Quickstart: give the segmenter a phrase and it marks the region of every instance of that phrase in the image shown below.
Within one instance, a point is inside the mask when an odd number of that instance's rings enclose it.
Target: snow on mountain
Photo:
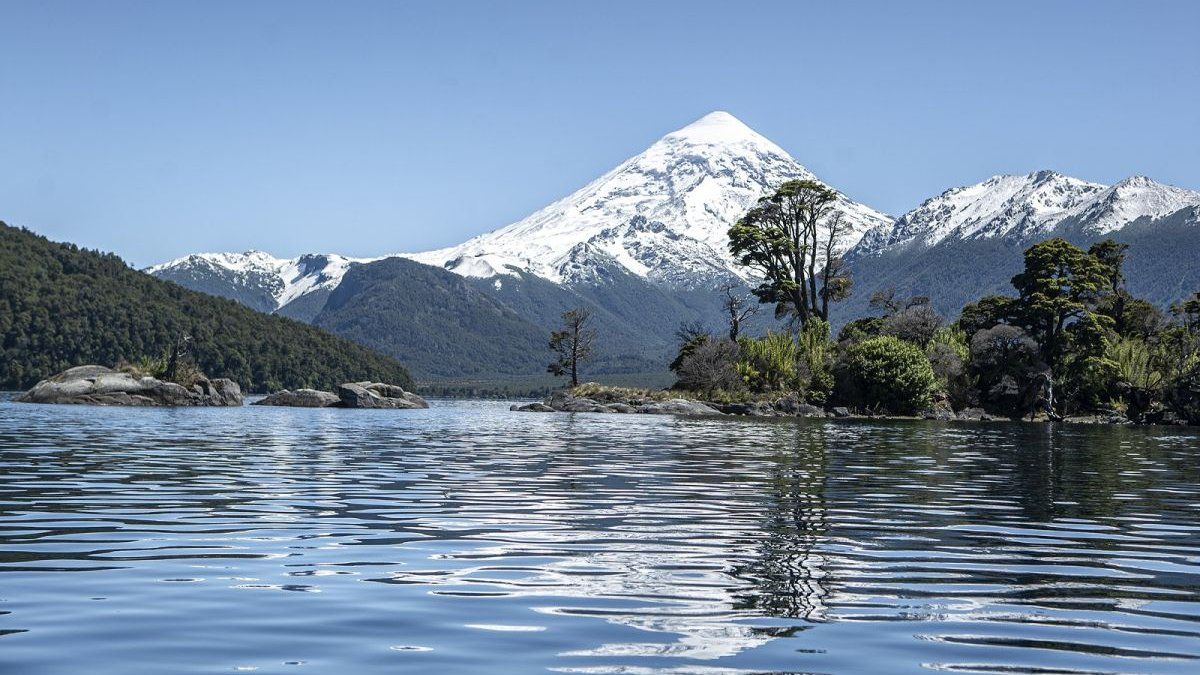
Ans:
[[[726,230],[758,200],[788,180],[817,178],[780,148],[726,112],[717,111],[660,139],[647,149],[576,192],[507,227],[474,238],[458,246],[406,256],[418,261],[443,267],[466,276],[488,277],[505,273],[510,265],[557,282],[581,282],[598,272],[589,268],[588,259],[619,265],[632,274],[663,282],[684,285],[713,276],[743,275],[728,252]],[[838,206],[853,226],[844,246],[849,247],[868,229],[893,222],[890,217],[840,195]]]
[[[975,185],[953,188],[926,201],[897,220],[894,225],[877,228],[866,234],[856,248],[856,253],[869,253],[915,241],[926,246],[932,246],[949,237],[964,239],[974,237],[987,238],[1000,236],[1032,234],[1052,228],[1076,207],[1103,192],[1106,186],[1080,180],[1051,171],[1040,171],[1024,175],[997,175]]]
[[[1142,216],[1159,217],[1200,202],[1200,193],[1160,184],[1143,177],[1130,178],[1110,187],[1047,171],[1039,171],[1025,175],[997,175],[975,185],[953,188],[924,202],[891,225],[879,226],[864,235],[854,250],[855,256],[870,255],[911,243],[928,247],[949,239],[986,239],[1003,237],[1025,242],[1049,233],[1070,217],[1087,231],[1100,235],[1116,231]]]
[[[1079,220],[1087,231],[1099,235],[1111,233],[1142,217],[1159,218],[1189,206],[1200,205],[1200,192],[1158,183],[1144,176],[1133,176],[1118,183],[1077,211]]]
[[[147,268],[146,273],[179,281],[186,278],[202,281],[217,279],[235,288],[264,293],[274,301],[271,310],[278,309],[298,298],[314,291],[336,287],[351,264],[377,260],[380,258],[351,258],[335,254],[308,254],[290,259],[280,259],[261,251],[247,251],[243,253],[204,253],[191,255]]]

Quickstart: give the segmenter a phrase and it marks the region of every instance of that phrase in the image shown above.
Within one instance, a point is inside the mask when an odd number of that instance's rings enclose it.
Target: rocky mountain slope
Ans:
[[[347,269],[353,264],[372,261],[376,259],[356,259],[334,254],[307,254],[291,259],[280,259],[260,251],[249,251],[242,253],[205,253],[195,254],[147,268],[148,273],[192,289],[235,300],[262,312],[275,312],[302,320],[310,320],[320,310],[329,294],[340,282]]]
[[[905,295],[928,295],[941,312],[953,317],[964,303],[989,293],[1008,292],[1009,278],[1020,269],[1023,250],[1033,243],[1052,237],[1063,237],[1083,247],[1108,236],[1129,244],[1130,290],[1164,305],[1184,297],[1199,285],[1188,280],[1200,278],[1200,260],[1179,258],[1179,251],[1194,251],[1193,243],[1200,234],[1195,218],[1195,207],[1200,204],[1200,193],[1162,184],[1139,175],[1107,187],[1046,170],[1021,176],[995,176],[977,184],[949,190],[905,214],[891,226],[881,226],[867,233],[846,256],[856,277],[856,295],[838,308],[838,317],[843,320],[869,313],[867,305],[872,290],[890,287]]]

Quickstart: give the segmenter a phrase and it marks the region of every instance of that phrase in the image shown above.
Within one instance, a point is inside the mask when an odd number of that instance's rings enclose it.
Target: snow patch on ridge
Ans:
[[[1002,237],[1025,241],[1047,234],[1068,219],[1072,219],[1085,229],[1098,235],[1109,234],[1144,216],[1156,218],[1200,202],[1200,193],[1158,183],[1141,176],[1132,177],[1110,187],[1047,171],[1039,171],[1025,175],[998,175],[974,185],[953,188],[924,202],[889,226],[880,226],[867,233],[853,250],[856,255],[874,255],[886,250],[910,244],[933,246],[947,239],[986,239]]]
[[[352,258],[335,254],[307,254],[291,259],[280,259],[261,251],[252,250],[241,253],[203,253],[190,255],[144,269],[146,273],[157,274],[171,270],[202,271],[207,268],[227,271],[246,287],[261,287],[267,290],[276,303],[276,310],[301,297],[316,290],[331,289],[337,286],[350,266],[356,263],[372,262],[382,258]]]

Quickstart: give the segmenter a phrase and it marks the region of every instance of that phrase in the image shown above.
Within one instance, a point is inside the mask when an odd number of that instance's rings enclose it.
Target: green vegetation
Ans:
[[[821,183],[809,179],[785,182],[773,195],[764,198],[729,229],[730,249],[736,259],[762,276],[764,281],[754,292],[761,302],[775,304],[777,315],[792,314],[802,326],[814,319],[828,321],[830,303],[845,299],[851,292],[852,280],[840,257],[835,254],[835,248],[848,229],[841,213],[833,210],[838,194]]]
[[[856,407],[902,414],[911,414],[921,411],[931,404],[937,381],[932,366],[918,345],[887,335],[870,338],[848,346],[837,370],[837,387],[840,398]]]
[[[740,335],[736,342],[693,328],[681,334],[679,354],[671,366],[679,378],[675,387],[722,399],[794,396],[810,403],[843,405],[860,410],[910,414],[932,409],[980,407],[993,414],[1050,418],[1097,413],[1121,415],[1138,422],[1200,422],[1200,292],[1172,308],[1173,320],[1126,289],[1125,246],[1109,239],[1084,250],[1062,239],[1049,239],[1025,250],[1023,269],[1011,278],[1015,295],[992,295],[965,306],[958,321],[948,324],[925,297],[898,298],[894,290],[876,291],[869,304],[884,314],[857,319],[845,325],[833,342],[811,284],[825,276],[806,257],[807,271],[768,261],[815,248],[806,219],[825,202],[803,185],[790,185],[754,209],[731,232],[731,251],[768,278],[757,291],[760,301],[780,306],[803,301],[798,331],[754,337]],[[738,335],[737,314],[730,314],[731,334]],[[790,224],[800,223],[797,239]]]
[[[301,387],[330,388],[342,382],[369,379],[412,388],[410,376],[398,362],[344,339],[290,319],[262,314],[232,301],[192,291],[131,269],[119,257],[53,242],[30,232],[0,223],[0,388],[25,388],[68,367],[85,364],[142,363],[169,354],[182,334],[192,337],[191,356],[195,366],[211,376],[232,378],[249,392]]]

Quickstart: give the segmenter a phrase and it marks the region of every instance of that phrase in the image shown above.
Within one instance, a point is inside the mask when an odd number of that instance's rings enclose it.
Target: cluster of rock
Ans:
[[[962,421],[990,421],[995,419],[980,407],[966,408],[956,411],[952,408],[948,401],[942,400],[934,402],[933,406],[923,412],[921,416],[928,420],[951,421],[957,420]]]
[[[19,402],[57,404],[81,404],[135,406],[241,406],[244,398],[237,383],[225,378],[201,378],[189,387],[147,376],[138,377],[131,373],[95,365],[86,365],[72,368],[40,382],[15,400]]]
[[[819,407],[804,403],[795,398],[786,397],[772,402],[762,401],[747,403],[732,403],[704,402],[679,398],[663,400],[644,398],[630,398],[615,400],[608,396],[602,399],[572,396],[569,392],[561,391],[553,394],[543,402],[511,405],[510,410],[524,412],[574,412],[697,415],[735,415],[761,417],[851,417],[851,413],[845,408],[835,408],[828,412]]]
[[[524,412],[573,412],[695,415],[728,415],[758,417],[858,418],[887,417],[883,415],[852,413],[848,408],[839,406],[827,409],[807,403],[793,396],[786,396],[778,399],[736,403],[704,402],[682,399],[657,400],[646,398],[623,398],[604,393],[594,398],[578,397],[565,390],[555,393],[542,402],[511,405],[510,410]],[[947,421],[954,420],[989,421],[994,418],[980,408],[969,408],[956,412],[943,400],[920,415],[926,419]]]
[[[384,383],[358,382],[356,383],[345,383],[337,387],[337,393],[310,389],[284,390],[272,394],[252,404],[264,406],[360,408],[383,409],[408,409],[429,408],[428,403],[421,397],[398,386]]]

